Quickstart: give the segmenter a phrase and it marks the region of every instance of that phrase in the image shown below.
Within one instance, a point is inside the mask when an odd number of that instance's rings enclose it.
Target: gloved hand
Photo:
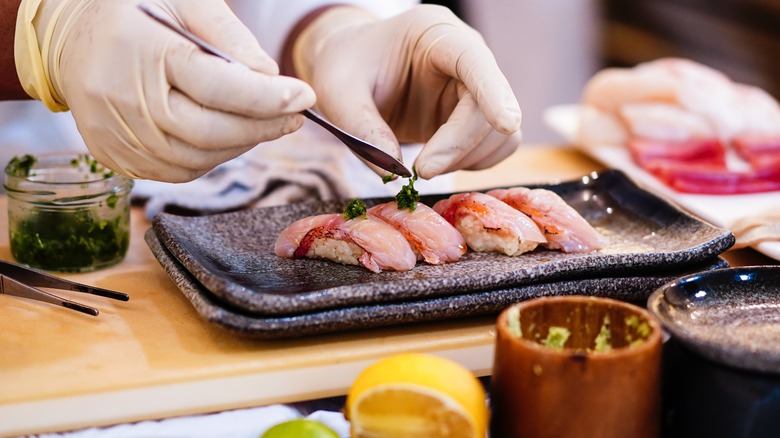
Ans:
[[[400,159],[399,143],[425,143],[415,163],[418,175],[426,179],[459,169],[482,169],[494,165],[512,153],[519,144],[521,112],[514,94],[481,36],[445,8],[432,5],[420,5],[394,17],[380,21],[363,10],[348,6],[332,8],[315,19],[299,36],[292,47],[292,63],[298,76],[312,85],[318,96],[317,110],[344,130],[375,144]],[[374,168],[381,176],[387,172]]]
[[[304,123],[300,111],[315,104],[315,94],[308,85],[297,79],[279,76],[277,64],[263,51],[250,31],[240,23],[222,0],[151,0],[147,2],[203,39],[249,66],[251,71],[201,51],[189,41],[148,17],[136,7],[139,0],[23,0],[20,7],[15,46],[17,70],[25,90],[54,110],[71,109],[79,130],[93,156],[106,166],[127,176],[173,182],[189,181],[264,141],[271,140],[298,129]]]

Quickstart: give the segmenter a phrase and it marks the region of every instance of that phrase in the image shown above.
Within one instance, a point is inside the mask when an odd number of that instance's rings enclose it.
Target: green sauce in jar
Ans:
[[[9,235],[12,256],[20,263],[44,270],[66,272],[85,272],[113,265],[122,260],[127,252],[130,237],[129,196],[133,181],[104,168],[87,154],[45,154],[39,157],[25,156],[11,160],[5,170],[6,181],[5,188],[8,195]]]

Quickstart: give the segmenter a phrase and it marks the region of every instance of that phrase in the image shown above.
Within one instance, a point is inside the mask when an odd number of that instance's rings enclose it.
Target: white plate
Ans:
[[[545,123],[572,144],[580,148],[586,153],[609,167],[622,170],[646,189],[663,197],[714,225],[729,229],[738,220],[767,213],[780,205],[780,192],[734,195],[705,195],[680,193],[670,188],[651,174],[645,171],[635,164],[626,148],[622,145],[600,145],[593,147],[586,147],[576,142],[576,136],[581,108],[579,105],[562,105],[549,108],[544,115]],[[776,260],[780,260],[780,242],[764,242],[754,246],[756,250]]]

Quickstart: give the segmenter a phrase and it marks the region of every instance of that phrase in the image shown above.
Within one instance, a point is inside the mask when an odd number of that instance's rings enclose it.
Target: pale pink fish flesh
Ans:
[[[418,202],[414,210],[404,209],[399,209],[394,201],[374,206],[367,210],[368,215],[379,218],[391,225],[403,234],[407,240],[426,262],[430,264],[440,264],[457,261],[466,252],[467,248],[464,238],[456,228],[435,211],[426,205]]]
[[[504,252],[509,255],[515,255],[532,250],[539,244],[547,241],[537,225],[527,216],[503,202],[491,196],[476,192],[454,194],[447,199],[437,202],[433,208],[438,213],[457,228],[463,235],[469,247],[475,250],[493,250]],[[478,243],[482,244],[486,242],[480,235],[504,238],[507,245],[513,244],[502,249],[497,242],[491,249],[479,249],[474,245]],[[481,225],[481,230],[477,230],[470,227],[471,222]],[[469,223],[468,229],[464,226]],[[486,244],[488,247],[493,244]]]
[[[605,244],[605,238],[579,214],[574,208],[569,205],[556,193],[546,189],[531,189],[524,187],[517,187],[508,189],[496,189],[486,193],[523,212],[538,224],[547,239],[547,243],[543,245],[550,249],[558,249],[567,253],[582,253],[589,252],[603,248]]]
[[[382,220],[368,216],[359,216],[344,223],[340,228],[346,231],[350,238],[366,252],[358,260],[367,268],[375,272],[379,272],[384,269],[399,271],[409,271],[416,265],[417,257],[403,234]]]
[[[313,230],[318,230],[321,232],[337,228],[347,220],[342,215],[333,213],[335,214],[327,214],[311,216],[300,219],[294,222],[283,230],[278,237],[275,243],[274,251],[277,256],[288,258],[293,258],[296,252],[307,237],[311,238]]]
[[[327,214],[307,217],[297,220],[281,232],[275,244],[275,252],[278,256],[288,258],[319,257],[342,263],[356,264],[352,257],[355,257],[357,262],[373,272],[380,272],[384,269],[403,271],[411,270],[416,265],[416,255],[403,235],[390,225],[376,218],[370,218],[364,215],[347,221],[341,214]],[[327,255],[328,251],[316,251],[327,246],[328,241],[345,242],[350,249],[345,253]],[[351,256],[349,251],[356,251]]]

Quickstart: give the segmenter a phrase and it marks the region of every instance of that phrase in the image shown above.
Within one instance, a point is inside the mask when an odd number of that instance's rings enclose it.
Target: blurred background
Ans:
[[[425,0],[449,7],[464,20],[482,33],[512,85],[524,112],[523,129],[525,143],[561,144],[562,138],[545,126],[542,117],[544,110],[555,105],[578,102],[585,82],[598,70],[606,66],[626,66],[667,56],[687,57],[723,71],[734,80],[762,87],[778,98],[780,91],[780,0]],[[51,114],[38,102],[0,102],[0,162],[5,163],[13,156],[28,151],[84,148],[69,113]]]
[[[632,66],[638,63],[668,56],[686,57],[720,70],[736,81],[763,87],[776,98],[780,98],[780,0],[445,0],[426,2],[442,4],[451,8],[465,21],[482,33],[512,85],[524,112],[523,129],[525,141],[532,143],[560,142],[561,138],[548,129],[541,120],[542,111],[553,105],[578,102],[584,83],[597,70],[607,66]]]

